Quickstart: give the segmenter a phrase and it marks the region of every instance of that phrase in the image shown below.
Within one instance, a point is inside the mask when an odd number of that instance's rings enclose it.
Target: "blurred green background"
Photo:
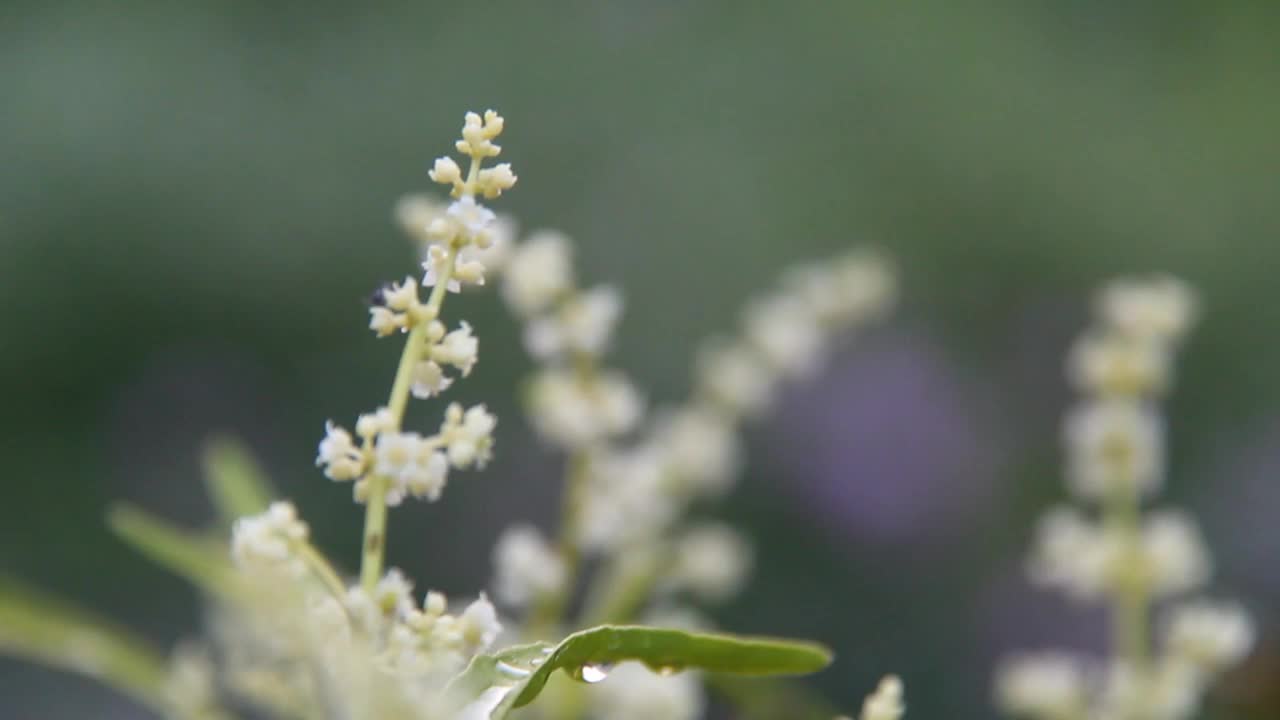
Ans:
[[[200,622],[195,595],[112,539],[101,522],[107,503],[122,498],[193,525],[210,516],[198,479],[197,452],[211,432],[245,437],[334,554],[353,565],[361,513],[310,465],[326,417],[349,421],[384,398],[399,350],[367,333],[363,299],[375,285],[411,270],[412,254],[390,219],[400,194],[426,187],[429,161],[448,150],[465,110],[496,107],[508,118],[505,149],[522,182],[497,204],[529,228],[557,226],[577,239],[584,277],[623,285],[630,301],[616,361],[646,385],[656,403],[682,396],[693,342],[733,323],[737,307],[786,265],[866,242],[885,248],[901,266],[904,303],[887,326],[852,343],[751,433],[751,463],[741,491],[715,513],[746,525],[761,550],[754,584],[718,617],[729,629],[820,636],[839,649],[840,662],[815,682],[851,711],[884,671],[904,674],[912,717],[993,718],[987,699],[991,661],[1007,649],[1097,642],[1097,617],[1029,589],[1017,577],[1035,515],[1060,496],[1056,424],[1070,397],[1060,377],[1064,349],[1086,320],[1090,289],[1117,273],[1160,270],[1181,274],[1203,292],[1203,324],[1188,346],[1170,413],[1173,463],[1169,499],[1196,509],[1219,557],[1218,588],[1245,599],[1269,631],[1256,657],[1214,697],[1213,718],[1280,717],[1280,375],[1280,311],[1273,277],[1280,264],[1280,4],[1268,0],[1077,2],[588,2],[578,3],[8,2],[0,7],[0,429],[6,490],[0,503],[0,569],[83,601],[167,644]],[[485,586],[490,542],[512,518],[553,519],[555,460],[536,447],[509,397],[527,366],[515,329],[492,296],[479,294],[456,303],[483,337],[482,363],[459,397],[487,401],[500,413],[499,460],[486,472],[457,479],[441,504],[409,504],[393,514],[391,557],[424,585],[467,594]],[[140,711],[85,682],[0,660],[0,717],[142,717]]]

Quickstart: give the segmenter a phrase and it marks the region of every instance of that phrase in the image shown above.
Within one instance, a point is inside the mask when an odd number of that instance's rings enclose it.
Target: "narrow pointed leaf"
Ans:
[[[476,657],[469,668],[452,683],[459,695],[477,699],[464,714],[467,718],[501,719],[512,709],[528,704],[536,698],[555,671],[562,670],[574,674],[589,666],[605,666],[625,661],[639,661],[656,671],[667,672],[694,669],[727,674],[762,676],[808,674],[825,668],[831,661],[831,652],[824,646],[810,642],[723,634],[693,633],[680,630],[632,626],[602,626],[572,634],[556,646],[536,644],[516,647],[493,655]]]
[[[165,661],[156,650],[124,631],[80,608],[0,576],[0,652],[61,670],[89,677],[128,696],[159,713],[165,712],[164,687],[166,676]]]
[[[237,518],[258,514],[266,510],[275,493],[266,474],[252,456],[244,444],[232,438],[225,437],[212,439],[206,446],[202,457],[204,476],[208,491],[223,524],[228,528]]]
[[[212,541],[176,527],[137,508],[126,505],[116,505],[108,512],[108,524],[115,534],[150,559],[212,594],[227,597],[233,590],[235,579],[231,571],[224,543]]]

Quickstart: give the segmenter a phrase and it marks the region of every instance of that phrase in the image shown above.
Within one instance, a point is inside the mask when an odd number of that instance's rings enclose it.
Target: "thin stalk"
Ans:
[[[565,581],[560,589],[540,597],[531,614],[528,626],[529,639],[537,639],[548,634],[563,620],[581,569],[582,553],[579,543],[590,466],[590,453],[586,450],[576,450],[570,456],[566,473],[566,482],[562,498],[561,531],[557,543],[557,551],[565,566]]]
[[[1114,600],[1113,615],[1113,640],[1116,652],[1137,674],[1145,673],[1149,659],[1148,617],[1149,599],[1146,584],[1141,573],[1129,573]],[[1138,498],[1132,491],[1116,492],[1107,510],[1108,518],[1114,532],[1119,533],[1129,553],[1136,556],[1140,537],[1140,516]]]
[[[583,614],[583,624],[587,627],[604,624],[625,624],[631,622],[649,599],[650,592],[657,578],[661,560],[657,555],[640,561],[632,559],[625,561],[620,557],[615,556],[606,569],[601,572],[593,590],[588,596],[587,607]]]
[[[361,570],[361,583],[366,591],[372,591],[382,574],[387,516],[386,496],[389,484],[389,478],[372,474],[370,481],[364,528]],[[413,371],[425,352],[428,321],[416,323],[409,333],[400,359],[387,406],[391,416],[391,426],[386,431],[399,432],[412,385]],[[447,252],[426,305],[426,318],[438,318],[455,267],[457,249],[451,246]]]
[[[305,541],[296,541],[291,543],[292,550],[302,559],[312,574],[340,603],[344,601],[346,596],[346,587],[339,575],[325,557],[312,545]]]

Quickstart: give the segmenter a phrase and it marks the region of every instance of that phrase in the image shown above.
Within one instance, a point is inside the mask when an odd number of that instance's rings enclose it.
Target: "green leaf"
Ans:
[[[266,510],[271,500],[275,495],[267,476],[243,443],[231,437],[213,438],[206,444],[202,458],[205,481],[211,498],[224,525],[228,528],[237,518],[258,514]]]
[[[90,677],[161,713],[166,711],[164,692],[166,677],[165,660],[156,650],[110,623],[66,602],[31,589],[11,580],[0,577],[0,651],[54,668]]]
[[[236,578],[231,571],[226,544],[204,538],[178,528],[135,507],[127,505],[116,505],[108,511],[108,524],[114,533],[145,556],[212,594],[226,598],[230,597],[236,584]]]
[[[770,638],[686,632],[679,630],[632,626],[602,626],[572,634],[557,645],[538,644],[517,646],[495,654],[476,657],[466,671],[450,684],[458,696],[472,700],[467,717],[503,718],[512,709],[528,704],[536,698],[556,670],[564,670],[577,679],[588,678],[592,670],[624,661],[638,661],[663,674],[689,669],[697,669],[716,673],[762,676],[807,674],[825,668],[833,658],[829,649],[816,643]]]

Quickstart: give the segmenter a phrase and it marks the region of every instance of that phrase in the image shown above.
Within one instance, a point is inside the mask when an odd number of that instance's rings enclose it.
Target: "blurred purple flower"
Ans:
[[[1000,658],[1012,654],[1048,649],[1074,651],[1091,656],[1101,656],[1105,651],[1107,631],[1106,614],[1104,606],[1076,601],[1055,590],[1035,587],[1026,578],[1023,562],[1016,562],[1003,566],[981,591],[976,603],[973,631],[983,646],[981,661],[989,668]]]
[[[1280,565],[1277,561],[1277,550],[1280,546],[1280,525],[1277,521],[1280,500],[1280,419],[1271,419],[1265,426],[1250,434],[1249,439],[1228,449],[1216,466],[1199,474],[1203,479],[1205,509],[1202,518],[1206,535],[1210,538],[1216,563],[1229,584],[1241,584],[1251,594],[1268,593],[1274,598],[1280,596]]]
[[[786,483],[834,533],[891,541],[950,535],[972,527],[995,493],[1006,443],[989,410],[990,390],[950,365],[929,339],[917,334],[900,333],[879,337],[855,353],[844,353],[813,378],[789,387],[771,425],[778,451],[772,458],[773,472],[786,477]]]

